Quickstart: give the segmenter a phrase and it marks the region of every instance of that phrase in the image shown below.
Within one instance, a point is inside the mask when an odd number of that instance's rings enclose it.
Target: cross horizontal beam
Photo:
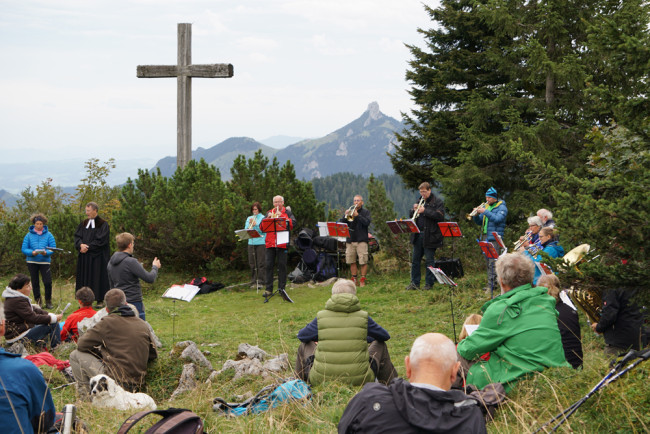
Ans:
[[[185,66],[171,65],[141,65],[137,66],[137,78],[143,78],[187,77],[208,78],[232,78],[234,73],[232,64],[207,64],[205,65],[189,65]]]

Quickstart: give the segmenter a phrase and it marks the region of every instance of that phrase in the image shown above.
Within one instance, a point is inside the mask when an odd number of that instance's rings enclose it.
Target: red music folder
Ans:
[[[456,222],[439,222],[438,225],[442,233],[443,237],[462,237],[462,234],[460,228]]]
[[[495,248],[493,244],[487,241],[479,241],[479,245],[484,255],[489,259],[498,259],[499,255]]]

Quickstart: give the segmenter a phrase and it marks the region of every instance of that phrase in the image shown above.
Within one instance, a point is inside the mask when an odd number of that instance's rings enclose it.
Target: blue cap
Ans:
[[[487,197],[491,197],[496,199],[497,197],[497,191],[493,188],[495,187],[491,187],[486,191],[485,196]]]

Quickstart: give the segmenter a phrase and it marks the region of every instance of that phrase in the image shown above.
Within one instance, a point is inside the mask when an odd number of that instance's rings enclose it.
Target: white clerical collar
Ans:
[[[95,219],[93,218],[91,219],[89,219],[87,224],[86,229],[91,228],[95,229]]]

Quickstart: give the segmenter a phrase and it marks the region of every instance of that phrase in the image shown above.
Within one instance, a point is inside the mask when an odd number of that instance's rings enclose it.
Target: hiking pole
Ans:
[[[574,403],[562,412],[557,415],[536,430],[533,434],[535,434],[539,432],[549,425],[562,418],[558,424],[553,427],[552,431],[556,431],[560,425],[566,421],[570,415],[571,415],[585,402],[613,377],[621,368],[625,364],[630,360],[634,359],[638,354],[632,349],[618,362],[611,369],[602,380],[597,383],[584,397]]]

